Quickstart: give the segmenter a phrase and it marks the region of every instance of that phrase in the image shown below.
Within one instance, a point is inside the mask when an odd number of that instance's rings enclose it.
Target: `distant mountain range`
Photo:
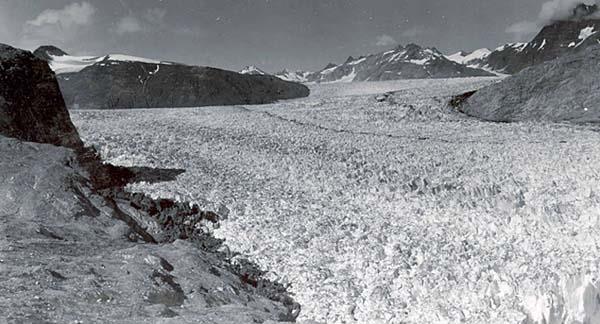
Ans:
[[[576,53],[590,46],[600,44],[600,17],[597,5],[580,4],[575,6],[570,17],[545,26],[532,41],[525,43],[509,43],[492,50],[484,48],[469,52],[463,51],[448,55],[443,54],[435,48],[424,48],[415,44],[400,46],[384,52],[356,58],[350,57],[342,64],[331,63],[318,72],[308,72],[302,71],[292,72],[285,70],[274,75],[284,80],[305,83],[328,83],[362,81],[376,81],[425,78],[449,78],[514,74],[528,67],[552,60],[571,53]]]
[[[362,81],[382,81],[391,80],[414,79],[453,78],[460,77],[493,76],[492,73],[476,68],[470,67],[450,60],[435,48],[424,48],[415,44],[409,44],[405,46],[399,46],[384,52],[356,58],[350,57],[342,64],[329,64],[324,69],[306,76],[308,82],[328,83]]]
[[[42,46],[34,52],[36,57],[46,60],[57,76],[62,93],[69,109],[155,108],[172,107],[192,107],[213,105],[262,104],[281,100],[308,96],[310,91],[306,86],[296,83],[284,81],[273,76],[250,74],[244,75],[234,72],[207,67],[200,67],[119,54],[112,54],[101,56],[71,56],[60,49],[52,46]]]

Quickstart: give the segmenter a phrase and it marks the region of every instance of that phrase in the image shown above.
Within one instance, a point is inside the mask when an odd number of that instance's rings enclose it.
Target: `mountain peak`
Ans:
[[[49,45],[43,45],[45,46],[41,46],[34,51],[33,54],[37,57],[46,61],[51,60],[51,56],[57,57],[58,56],[65,56],[69,55],[66,52],[59,48],[55,46]]]
[[[414,43],[410,43],[405,46],[405,49],[410,50],[420,50],[423,48],[419,45]]]
[[[267,73],[257,67],[253,65],[248,65],[250,66],[247,66],[240,71],[239,72],[240,74],[251,75],[267,75]]]

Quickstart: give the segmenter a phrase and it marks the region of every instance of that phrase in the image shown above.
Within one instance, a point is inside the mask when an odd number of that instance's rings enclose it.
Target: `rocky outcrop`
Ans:
[[[47,56],[50,64],[58,74],[57,78],[68,108],[73,109],[96,109],[163,108],[250,104],[264,104],[282,100],[308,96],[310,92],[306,86],[287,81],[268,75],[251,74],[247,75],[208,67],[191,66],[170,62],[159,61],[123,55],[109,55],[98,57],[76,57],[65,55],[54,49],[45,47],[37,50],[39,56]]]
[[[7,46],[0,46],[1,129],[0,138],[0,191],[3,198],[0,202],[0,323],[29,323],[107,322],[116,323],[151,322],[194,323],[260,323],[268,321],[294,321],[301,307],[288,296],[284,287],[263,278],[264,273],[251,263],[235,256],[217,239],[211,235],[211,226],[219,221],[220,215],[202,210],[196,205],[163,199],[155,200],[143,194],[132,194],[123,190],[126,184],[135,180],[160,181],[178,175],[183,170],[165,170],[153,175],[149,168],[122,168],[104,164],[93,149],[84,148],[71,122],[53,74],[46,63],[30,53]]]
[[[9,46],[0,44],[0,106],[0,134],[26,141],[59,145],[77,149],[83,147],[77,131],[71,121],[57,82],[53,73],[46,62],[38,58],[29,52],[13,48]]]
[[[467,114],[486,120],[503,122],[522,121],[528,120],[535,121],[541,121],[600,122],[600,81],[598,77],[600,73],[600,47],[590,47],[582,52],[562,57],[556,60],[544,63],[525,70],[498,83],[482,89],[462,102],[460,109]]]
[[[435,48],[424,48],[415,44],[409,44],[405,46],[400,46],[385,52],[357,58],[349,57],[343,65],[330,64],[323,69],[306,77],[308,82],[342,82],[365,81],[383,81],[392,80],[415,79],[449,78],[483,76],[493,76],[495,75],[480,69],[474,68],[452,61],[447,58]]]
[[[0,323],[220,323],[261,323],[267,321],[291,321],[297,316],[299,308],[285,293],[282,287],[261,279],[255,268],[231,263],[226,248],[207,231],[215,217],[195,207],[166,200],[155,201],[142,195],[131,197],[121,190],[115,190],[114,196],[98,193],[72,150],[43,144],[29,143],[0,136],[0,190],[3,198],[0,202]],[[123,220],[126,214],[129,222]]]

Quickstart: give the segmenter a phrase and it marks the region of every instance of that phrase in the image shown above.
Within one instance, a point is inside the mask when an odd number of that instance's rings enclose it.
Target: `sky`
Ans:
[[[303,0],[42,0],[0,0],[0,42],[31,50],[46,44],[55,45],[73,55],[99,55],[111,53],[120,53],[191,64],[238,70],[247,65],[255,65],[269,72],[285,69],[319,70],[330,62],[341,63],[349,56],[357,56],[380,52],[400,44],[415,43],[425,46],[433,46],[446,53],[487,47],[492,49],[508,42],[531,39],[545,21],[577,0]]]

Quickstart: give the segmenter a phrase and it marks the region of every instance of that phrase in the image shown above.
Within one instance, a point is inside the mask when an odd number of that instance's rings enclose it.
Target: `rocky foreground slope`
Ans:
[[[259,323],[271,321],[294,321],[300,308],[285,292],[284,288],[261,278],[262,272],[247,261],[232,262],[226,248],[210,234],[211,223],[218,222],[219,215],[199,210],[198,206],[166,200],[154,200],[144,195],[127,193],[121,187],[135,176],[132,170],[105,165],[92,150],[84,148],[71,122],[50,69],[45,63],[28,52],[1,45],[0,52],[0,166],[0,257],[0,322],[17,323]],[[41,89],[41,95],[31,94],[30,89]]]
[[[577,54],[567,56],[529,68],[501,82],[479,90],[470,97],[458,101],[464,101],[460,109],[467,114],[486,120],[506,122],[527,120],[561,122],[559,121],[582,122],[600,122],[600,82],[598,78],[600,74],[600,47],[591,47]]]
[[[44,46],[35,51],[36,56],[47,60],[56,73],[68,109],[158,108],[211,106],[216,105],[263,104],[288,99],[309,96],[309,89],[305,86],[267,75],[245,75],[234,72],[207,67],[190,66],[171,62],[158,61],[123,55],[110,55],[95,57],[79,57],[66,55],[65,51],[49,46]]]

